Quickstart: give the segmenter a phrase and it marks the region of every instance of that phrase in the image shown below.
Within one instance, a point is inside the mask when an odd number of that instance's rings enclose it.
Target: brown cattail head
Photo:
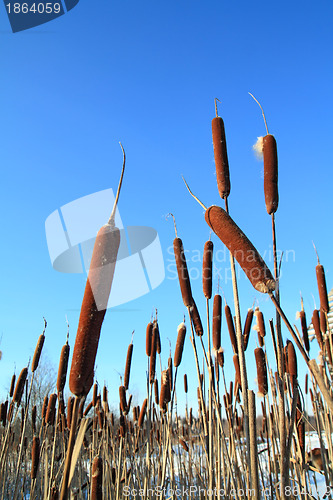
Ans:
[[[154,381],[154,390],[155,402],[157,406],[159,403],[159,392],[158,381],[156,378]]]
[[[48,403],[48,399],[49,399],[47,395],[44,398],[42,408],[42,414],[41,412],[42,418],[42,420],[45,424],[46,410],[47,412]]]
[[[244,350],[245,351],[246,351],[248,344],[253,318],[254,312],[252,308],[250,309],[248,309],[248,311],[245,322],[243,334]]]
[[[168,359],[168,369],[167,367],[169,377],[170,393],[172,392],[173,382],[173,366],[171,354],[170,355]]]
[[[64,389],[66,381],[67,373],[68,363],[70,348],[68,344],[68,342],[66,342],[66,344],[62,347],[59,364],[57,382],[57,391],[61,393]]]
[[[55,421],[55,409],[57,398],[57,394],[53,393],[55,394],[51,394],[49,400],[45,418],[45,421],[48,425],[53,426]]]
[[[161,384],[160,399],[159,404],[161,409],[164,409],[166,405],[171,399],[170,383],[169,374],[168,370],[163,370],[161,376]]]
[[[103,500],[103,463],[102,459],[98,456],[96,456],[93,461],[92,468],[91,491],[91,497],[90,495],[91,500]]]
[[[175,351],[174,358],[174,365],[176,368],[180,365],[182,357],[185,339],[186,333],[186,326],[184,322],[180,323],[177,329],[177,338]]]
[[[40,456],[40,442],[39,437],[35,436],[33,438],[32,448],[32,452],[31,473],[31,479],[36,479],[38,471],[39,460]]]
[[[152,341],[151,345],[150,362],[150,384],[153,384],[155,378],[156,358],[157,338],[159,334],[156,320],[154,323]]]
[[[221,348],[217,351],[216,355],[216,359],[218,364],[222,369],[224,365],[224,352],[222,348]]]
[[[122,384],[119,388],[120,408],[121,407],[122,412],[125,413],[127,412],[127,407],[126,394],[126,390],[124,386]]]
[[[229,306],[225,304],[225,313],[228,329],[231,342],[234,353],[236,354],[238,353],[238,349],[234,324],[232,314]]]
[[[215,294],[213,302],[213,317],[212,330],[213,350],[218,351],[221,346],[221,336],[222,314],[222,298],[220,294]]]
[[[256,330],[257,328],[258,334],[259,336],[263,338],[266,334],[264,319],[263,314],[259,309],[260,308],[256,308],[255,313],[257,321]]]
[[[210,299],[212,295],[212,272],[213,250],[213,243],[211,240],[207,240],[204,246],[203,261],[203,270],[202,274],[203,282],[203,292],[206,299]]]
[[[216,206],[210,206],[205,213],[205,219],[207,223],[229,250],[242,268],[255,289],[263,293],[271,292],[275,289],[276,283],[269,269],[256,249],[243,232],[231,218],[227,212],[220,207]]]
[[[151,322],[149,322],[146,329],[146,355],[149,357],[151,353],[152,336],[153,330],[153,323]]]
[[[319,312],[316,308],[313,312],[312,319],[312,323],[317,341],[321,350],[323,349],[323,339],[320,326],[320,321]]]
[[[325,275],[324,268],[320,263],[316,267],[316,273],[318,289],[320,301],[320,308],[322,312],[323,310],[325,314],[329,312],[329,304],[327,292],[326,281]]]
[[[161,340],[159,328],[158,322],[156,320],[156,350],[157,354],[161,354]]]
[[[322,334],[324,335],[327,333],[328,327],[326,319],[326,313],[322,310],[320,310],[320,329]]]
[[[67,426],[69,430],[71,426],[71,424],[73,411],[74,403],[74,397],[70,397],[68,398],[67,409]]]
[[[4,427],[6,426],[7,416],[8,400],[4,401],[6,402],[1,403],[0,408],[0,420]]]
[[[126,362],[124,378],[124,386],[126,390],[128,389],[130,376],[130,372],[131,364],[133,349],[133,343],[131,343],[128,348]]]
[[[263,137],[263,148],[264,170],[264,188],[266,209],[268,214],[272,214],[275,213],[278,207],[279,198],[278,191],[278,167],[277,148],[276,141],[273,135],[269,134]]]
[[[187,395],[188,391],[188,385],[187,374],[184,374],[184,391]]]
[[[120,242],[120,230],[111,224],[106,224],[98,231],[94,245],[88,276],[81,308],[70,373],[69,383],[71,392],[77,396],[82,396],[87,395],[93,383],[95,361],[99,340],[102,325],[105,315],[112,284],[113,278]]]
[[[37,369],[39,362],[43,346],[45,339],[45,335],[43,334],[41,335],[40,335],[36,346],[32,362],[31,368],[31,372],[33,372]]]
[[[268,386],[267,369],[266,365],[265,354],[262,348],[259,347],[254,350],[256,362],[257,370],[257,377],[259,392],[258,396],[265,396],[268,392]]]
[[[20,404],[24,389],[28,373],[28,368],[26,367],[24,368],[23,368],[19,376],[16,384],[14,393],[13,397],[13,401],[19,406]]]
[[[308,394],[308,373],[306,373],[305,378],[305,394]]]
[[[34,405],[31,412],[32,429],[32,433],[35,434],[36,432],[36,425],[37,409],[36,405]]]
[[[296,352],[294,346],[292,342],[288,340],[287,343],[287,354],[288,372],[290,376],[291,380],[292,388],[296,382],[298,374]]]
[[[185,307],[190,307],[193,301],[191,288],[189,275],[186,260],[183,246],[181,238],[175,238],[173,242],[174,252],[179,281],[182,296]]]
[[[303,336],[303,340],[304,346],[307,352],[309,353],[310,347],[309,341],[307,324],[305,311],[303,310],[302,309],[299,313],[299,315],[301,323],[301,327]]]
[[[218,190],[221,198],[224,199],[228,197],[230,193],[230,183],[229,166],[228,161],[226,140],[223,119],[217,116],[212,119],[212,132],[214,152],[215,163],[216,171],[216,175]]]
[[[14,373],[11,380],[9,395],[9,397],[12,397],[14,392],[16,377],[16,376]]]
[[[200,315],[195,302],[193,298],[192,304],[190,308],[190,314],[196,335],[201,336],[203,335],[203,328],[201,320]]]
[[[147,397],[143,402],[139,416],[138,423],[138,427],[141,428],[144,421],[145,415],[146,415],[147,405]]]
[[[180,437],[179,440],[179,442],[180,444],[187,453],[189,452],[189,448],[187,444],[184,439]]]
[[[235,370],[235,375],[236,373],[235,379],[235,383],[241,385],[241,377],[239,361],[238,354],[234,354],[233,359]]]

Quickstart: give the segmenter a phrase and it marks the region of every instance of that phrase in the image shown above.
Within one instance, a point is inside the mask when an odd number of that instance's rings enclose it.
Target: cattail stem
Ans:
[[[257,434],[256,423],[256,418],[255,395],[252,390],[248,390],[249,414],[250,445],[251,463],[251,486],[254,491],[254,500],[260,500],[259,487],[258,462]]]
[[[69,479],[72,457],[74,446],[75,445],[76,431],[78,419],[78,415],[81,398],[76,396],[74,401],[74,405],[72,414],[69,440],[67,450],[61,489],[59,500],[68,500]]]

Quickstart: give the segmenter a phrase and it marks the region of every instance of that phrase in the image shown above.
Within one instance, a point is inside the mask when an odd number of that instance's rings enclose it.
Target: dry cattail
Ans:
[[[155,402],[158,406],[159,402],[159,392],[158,381],[156,378],[154,381],[154,390]]]
[[[170,393],[172,392],[173,382],[173,367],[171,354],[168,359],[168,369],[167,367],[169,379]]]
[[[218,364],[222,369],[224,365],[224,353],[223,349],[220,348],[217,352],[216,357]]]
[[[92,400],[87,406],[84,411],[83,416],[86,417],[92,408],[93,407]]]
[[[264,188],[266,209],[268,214],[272,214],[275,213],[278,207],[279,198],[278,191],[278,167],[277,148],[276,141],[273,135],[269,134],[263,137],[263,148],[264,170]]]
[[[254,351],[255,355],[257,370],[257,377],[259,392],[259,396],[265,396],[268,392],[268,388],[267,369],[266,365],[265,354],[262,348],[256,348]]]
[[[323,339],[321,331],[320,324],[319,312],[316,308],[313,312],[312,319],[312,323],[317,341],[321,350],[323,349]]]
[[[57,389],[58,393],[63,391],[65,386],[67,374],[68,363],[70,348],[68,344],[68,342],[66,342],[66,344],[62,347],[59,364],[57,380]]]
[[[16,384],[14,393],[13,397],[13,401],[19,406],[20,404],[24,389],[28,373],[28,368],[26,367],[24,368],[23,368],[19,376]]]
[[[36,479],[38,471],[39,460],[40,456],[40,442],[39,437],[35,436],[33,438],[32,447],[32,451],[31,472],[31,478],[32,480]]]
[[[187,395],[188,389],[188,385],[187,374],[184,374],[184,391]]]
[[[210,206],[205,213],[205,219],[207,223],[229,250],[242,268],[255,289],[263,293],[272,292],[275,288],[275,281],[270,271],[257,250],[243,232],[236,224],[225,210],[217,206]]]
[[[152,322],[149,322],[146,329],[146,355],[149,356],[150,356],[151,352],[152,336],[153,332],[153,326],[154,326]]]
[[[37,369],[39,362],[43,346],[45,339],[45,335],[43,334],[42,333],[39,337],[35,350],[32,362],[31,368],[31,372],[33,372]]]
[[[295,350],[294,346],[292,342],[288,340],[287,343],[287,352],[288,368],[288,372],[290,376],[291,380],[292,387],[294,387],[294,385],[297,379],[298,374],[297,365],[297,359]]]
[[[31,412],[32,429],[32,433],[35,434],[36,432],[36,423],[37,409],[36,405],[34,405]]]
[[[324,469],[323,465],[323,461],[320,448],[314,448],[307,454],[306,455],[306,460],[309,465],[320,471],[323,471]],[[327,449],[325,449],[325,460],[327,460]]]
[[[238,383],[240,386],[241,384],[241,379],[240,368],[239,363],[238,354],[234,354],[233,359],[235,370],[236,375],[235,379],[235,383]]]
[[[303,460],[304,462],[305,460],[305,422],[303,417],[303,413],[301,403],[300,397],[298,395],[298,400],[296,408],[296,424],[299,443],[300,448]]]
[[[306,311],[302,310],[299,313],[300,320],[301,322],[301,326],[303,337],[304,346],[307,352],[309,353],[310,347],[309,341],[307,324],[305,312]]]
[[[195,302],[193,298],[192,304],[190,308],[190,314],[196,335],[201,336],[203,335],[203,328],[201,320],[200,315]]]
[[[184,251],[182,241],[181,239],[176,237],[173,242],[174,252],[179,281],[182,296],[185,307],[190,307],[193,301],[191,288],[189,275]]]
[[[308,394],[308,373],[306,373],[305,378],[305,394]]]
[[[16,376],[14,373],[11,380],[9,395],[9,397],[12,397],[14,392],[16,377]]]
[[[126,362],[124,378],[124,386],[127,391],[129,384],[130,372],[131,364],[133,349],[133,343],[131,343],[128,348]]]
[[[150,384],[153,384],[155,378],[156,358],[157,338],[158,332],[156,320],[154,323],[152,341],[151,345],[150,362]]]
[[[227,304],[225,307],[225,313],[228,329],[231,342],[234,353],[237,354],[238,350],[236,336],[234,324],[230,308]]]
[[[212,271],[213,249],[213,243],[211,240],[207,240],[204,247],[203,260],[203,270],[202,274],[203,282],[203,292],[206,299],[210,299],[212,295]]]
[[[70,397],[68,398],[67,409],[67,426],[69,430],[71,426],[71,424],[73,411],[74,401],[74,397]]]
[[[53,426],[55,421],[55,409],[57,398],[57,393],[56,395],[55,393],[50,395],[47,409],[45,419],[46,424]]]
[[[124,386],[122,384],[119,388],[119,392],[120,404],[121,409],[123,413],[126,413],[127,409],[126,392],[126,390]]]
[[[103,500],[103,462],[100,457],[96,456],[93,461],[92,468],[91,491],[91,497],[90,495],[91,500]]]
[[[212,330],[213,350],[218,351],[221,346],[221,336],[222,314],[222,298],[220,294],[215,294],[213,302],[213,315]]]
[[[181,323],[180,323],[177,329],[177,338],[175,351],[174,358],[174,365],[176,368],[180,365],[182,357],[186,332],[186,326],[184,322],[183,322]]]
[[[90,266],[81,308],[70,373],[69,384],[71,392],[78,397],[87,395],[93,383],[95,361],[102,325],[105,315],[110,294],[120,242],[120,231],[115,225],[115,214],[123,177],[125,165],[125,154],[123,149],[123,164],[121,176],[113,209],[108,223],[101,227],[97,234],[94,244]]]
[[[161,354],[161,340],[160,335],[158,322],[156,320],[156,352],[157,354]]]
[[[98,385],[96,382],[93,387],[93,394],[92,401],[94,408],[97,404],[98,396]]]
[[[138,427],[141,428],[144,421],[145,415],[146,415],[147,405],[147,397],[143,402],[139,416],[138,423]]]
[[[42,412],[41,414],[43,423],[45,423],[46,411],[47,411],[48,403],[48,397],[47,394],[44,398],[42,408]]]
[[[248,309],[248,310],[245,322],[243,334],[244,350],[245,351],[246,351],[248,344],[253,318],[253,316],[254,312],[252,308],[250,309]]]
[[[318,265],[316,267],[316,273],[318,289],[320,301],[320,308],[322,312],[323,310],[325,314],[329,312],[329,304],[327,292],[326,281],[325,275],[324,268],[318,261]]]
[[[2,423],[3,427],[5,427],[6,426],[7,416],[8,400],[4,401],[6,402],[1,403],[0,408],[0,420]]]
[[[169,375],[168,370],[163,370],[161,376],[161,384],[160,397],[159,404],[161,409],[164,409],[167,403],[171,400],[170,385]]]
[[[230,193],[230,180],[228,159],[225,132],[223,120],[221,117],[217,116],[212,119],[212,134],[213,140],[214,154],[216,173],[217,184],[219,193],[221,198],[224,199],[228,197]]]
[[[260,308],[256,308],[255,312],[257,320],[257,324],[256,326],[258,333],[259,336],[263,338],[266,334],[264,319],[263,314],[259,309]]]

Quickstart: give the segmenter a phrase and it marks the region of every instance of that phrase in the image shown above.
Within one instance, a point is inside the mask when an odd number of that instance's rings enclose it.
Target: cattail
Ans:
[[[187,395],[188,391],[188,385],[187,374],[184,374],[184,391]]]
[[[31,473],[31,478],[32,480],[36,479],[38,471],[39,460],[40,456],[40,442],[39,437],[35,436],[33,438],[32,448],[32,452]]]
[[[100,457],[96,456],[93,461],[92,468],[91,491],[91,497],[90,495],[91,500],[103,500],[103,462]]]
[[[134,406],[132,412],[133,410],[133,421],[136,422],[137,422],[138,418],[138,413],[137,406]]]
[[[277,211],[279,199],[278,190],[278,167],[277,148],[276,141],[273,135],[269,134],[263,137],[263,149],[264,171],[264,185],[265,201],[267,213],[271,215]]]
[[[320,323],[319,312],[316,308],[313,312],[312,319],[312,323],[317,341],[321,350],[323,349],[323,340],[321,331],[320,327]]]
[[[181,293],[185,307],[190,307],[193,301],[191,288],[189,275],[182,241],[180,238],[176,237],[173,242],[174,252],[177,270],[181,292]]]
[[[297,362],[297,359],[295,350],[294,346],[292,342],[288,340],[287,343],[287,352],[288,368],[288,372],[290,376],[291,380],[292,388],[295,384],[298,376]]]
[[[156,355],[157,339],[158,331],[156,321],[154,323],[152,340],[150,358],[150,384],[153,384],[155,378],[156,360]]]
[[[126,413],[127,407],[126,394],[126,390],[124,386],[122,384],[119,388],[119,392],[120,404],[121,409],[123,413]]]
[[[179,442],[180,444],[187,453],[189,452],[189,448],[187,444],[183,438],[179,438]]]
[[[298,400],[296,408],[296,424],[299,443],[300,448],[303,460],[304,462],[305,460],[305,422],[303,417],[303,413],[301,403],[300,397],[298,395]]]
[[[323,465],[323,461],[320,448],[313,448],[307,455],[307,463],[311,466],[320,471],[323,471],[324,469]],[[327,449],[325,449],[325,455],[327,455]]]
[[[192,303],[190,309],[190,314],[196,335],[201,336],[203,335],[203,328],[201,320],[200,315],[195,302],[192,298]]]
[[[174,365],[176,368],[180,365],[182,357],[185,339],[186,333],[186,326],[184,322],[180,323],[177,329],[177,338],[175,351],[174,358]]]
[[[57,389],[58,393],[63,391],[65,386],[67,374],[68,363],[70,348],[68,344],[68,342],[66,342],[66,344],[62,347],[59,364],[57,380]]]
[[[42,414],[42,419],[43,423],[45,423],[46,411],[47,411],[48,403],[48,397],[47,394],[44,398],[42,407],[42,411],[41,416]]]
[[[222,313],[222,298],[220,294],[215,294],[213,302],[213,317],[212,330],[213,350],[218,351],[221,346],[221,335]]]
[[[78,397],[87,395],[93,383],[95,361],[102,324],[105,316],[108,301],[111,289],[120,242],[120,231],[114,225],[115,214],[125,166],[125,153],[124,155],[123,168],[114,206],[109,221],[98,231],[94,245],[88,276],[81,308],[78,328],[75,342],[70,374],[69,384],[71,392]]]
[[[238,349],[234,324],[230,308],[228,305],[225,305],[225,313],[228,329],[231,342],[234,353],[236,354],[238,353]]]
[[[243,334],[244,350],[245,351],[246,351],[248,344],[253,318],[254,312],[252,308],[250,309],[248,309],[248,311],[245,322]]]
[[[225,210],[217,206],[210,206],[205,213],[205,219],[207,223],[229,250],[241,267],[256,290],[265,293],[272,292],[275,288],[275,281],[270,271],[254,246]]]
[[[139,416],[138,423],[138,427],[141,428],[144,421],[145,415],[146,415],[147,405],[147,397],[143,402]]]
[[[39,362],[43,346],[45,339],[45,335],[43,334],[42,333],[39,337],[35,350],[32,362],[31,368],[31,372],[33,372],[37,369]]]
[[[202,274],[203,282],[203,292],[206,299],[210,299],[212,295],[212,271],[213,249],[213,243],[211,240],[207,240],[204,247],[203,260],[203,270]]]
[[[161,384],[160,397],[159,404],[161,409],[164,409],[166,404],[171,400],[170,387],[169,375],[168,370],[164,370],[163,372],[162,370],[161,380]]]
[[[49,400],[45,418],[45,421],[48,425],[53,426],[55,421],[55,407],[57,399],[57,394],[51,394]]]
[[[74,401],[74,397],[70,397],[68,398],[67,409],[67,426],[69,430],[71,428],[71,424],[73,411]]]
[[[32,433],[35,434],[36,432],[36,423],[37,409],[36,405],[34,405],[31,412],[32,429]]]
[[[152,336],[153,330],[153,326],[154,326],[152,322],[149,322],[146,328],[146,355],[149,357],[151,353]]]
[[[307,324],[306,319],[305,311],[304,310],[300,310],[302,311],[299,311],[299,315],[301,323],[301,327],[303,336],[303,340],[306,351],[309,353],[310,347],[309,341]]]
[[[0,409],[0,420],[2,423],[4,428],[6,426],[7,416],[7,412],[8,402],[6,399],[6,402],[2,403],[1,402]]]
[[[161,341],[160,337],[159,326],[157,320],[156,321],[156,352],[157,354],[161,354]]]
[[[24,368],[23,368],[19,376],[16,384],[14,393],[13,397],[13,401],[19,406],[20,404],[24,389],[28,373],[28,368],[26,367]]]
[[[257,376],[259,392],[259,396],[265,396],[268,392],[268,388],[267,369],[266,365],[265,354],[262,348],[256,348],[254,351],[255,355],[257,370]]]
[[[131,364],[133,349],[133,343],[131,343],[128,348],[126,362],[124,378],[124,386],[127,391],[129,384],[130,372]]]
[[[93,394],[92,401],[94,408],[97,404],[98,394],[98,385],[96,382],[93,387]]]
[[[158,381],[156,378],[154,381],[154,390],[155,402],[157,406],[159,403],[159,392]]]
[[[171,354],[168,359],[168,368],[167,368],[169,379],[170,393],[172,392],[173,382],[173,367]]]
[[[328,327],[326,319],[326,315],[324,311],[322,310],[320,310],[320,329],[323,335],[325,335],[328,329]]]
[[[233,359],[236,375],[235,379],[235,383],[241,385],[241,378],[239,362],[238,354],[234,354]]]
[[[224,351],[221,349],[218,350],[220,351],[217,351],[216,357],[218,364],[222,369],[224,365]]]
[[[15,386],[16,376],[14,373],[11,380],[9,395],[10,399],[13,395]]]
[[[214,154],[216,173],[217,184],[219,193],[221,198],[224,199],[228,197],[230,193],[230,183],[229,166],[228,161],[226,139],[223,119],[217,115],[216,111],[216,117],[213,118],[212,123],[212,134],[213,140]]]
[[[318,289],[320,301],[320,308],[322,312],[323,310],[325,314],[329,312],[329,304],[327,292],[326,281],[325,275],[324,268],[319,262],[319,258],[318,260],[318,264],[316,267],[316,273]]]
[[[260,337],[265,337],[266,333],[264,319],[263,314],[260,310],[259,312],[259,308],[256,308],[255,315],[256,313],[257,323],[257,330]]]
[[[306,373],[305,378],[305,393],[308,394],[308,373]]]

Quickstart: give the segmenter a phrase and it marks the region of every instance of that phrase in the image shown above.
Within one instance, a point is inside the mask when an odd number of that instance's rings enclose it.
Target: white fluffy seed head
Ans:
[[[256,159],[262,160],[263,158],[263,137],[261,136],[262,137],[258,137],[256,142],[253,146],[253,148],[255,155],[258,158]]]
[[[178,333],[183,329],[185,329],[186,332],[186,326],[184,322],[181,322],[178,327],[177,329],[177,333]]]

